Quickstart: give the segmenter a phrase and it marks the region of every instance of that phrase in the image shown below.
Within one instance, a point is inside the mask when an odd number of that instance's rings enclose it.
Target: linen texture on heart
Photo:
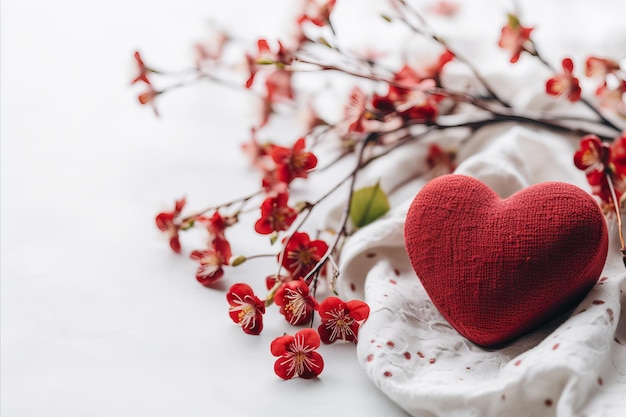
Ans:
[[[605,264],[608,247],[608,234],[603,214],[594,199],[582,189],[574,185],[560,182],[548,182],[532,185],[503,200],[481,181],[468,176],[451,174],[439,177],[431,181],[417,194],[408,211],[404,231],[406,248],[411,264],[428,295],[441,314],[462,336],[483,347],[499,347],[537,328],[575,307],[596,283]]]

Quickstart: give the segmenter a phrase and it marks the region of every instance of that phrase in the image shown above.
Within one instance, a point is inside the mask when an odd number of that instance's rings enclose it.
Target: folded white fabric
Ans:
[[[626,275],[619,251],[616,226],[609,221],[610,251],[602,277],[588,295],[573,312],[535,331],[499,350],[486,350],[468,341],[449,325],[432,304],[414,272],[405,251],[403,229],[406,209],[423,183],[415,181],[401,188],[406,201],[397,207],[385,218],[357,232],[347,243],[342,253],[341,276],[336,286],[343,299],[362,298],[372,307],[370,316],[359,332],[358,358],[370,379],[388,396],[413,416],[586,416],[626,416],[626,315],[623,308],[625,303]],[[504,198],[529,185],[544,181],[566,181],[588,189],[584,175],[573,166],[572,155],[578,144],[578,140],[509,125],[484,130],[460,156],[461,162],[456,172],[479,178]],[[408,163],[416,156],[400,151],[393,162],[397,167]]]

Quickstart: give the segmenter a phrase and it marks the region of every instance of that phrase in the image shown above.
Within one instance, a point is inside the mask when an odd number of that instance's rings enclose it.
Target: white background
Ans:
[[[196,264],[184,256],[173,255],[153,222],[158,211],[171,208],[175,199],[186,195],[193,209],[221,202],[257,189],[258,180],[239,151],[239,144],[248,138],[250,109],[244,97],[223,88],[200,85],[163,96],[160,120],[135,100],[141,89],[129,87],[135,74],[132,52],[139,48],[150,63],[175,70],[192,63],[192,43],[207,35],[206,22],[209,17],[248,31],[250,37],[280,32],[293,1],[156,1],[136,0],[99,2],[6,0],[2,2],[1,229],[1,416],[177,416],[362,415],[400,416],[404,414],[372,385],[358,365],[354,346],[343,345],[321,348],[327,367],[319,380],[283,382],[274,374],[269,342],[286,331],[293,332],[272,308],[261,337],[247,336],[228,319],[225,293],[230,283],[248,281],[259,292],[264,286],[263,261],[241,267],[216,290],[203,288],[194,278]],[[255,249],[242,240],[237,247],[243,252]]]

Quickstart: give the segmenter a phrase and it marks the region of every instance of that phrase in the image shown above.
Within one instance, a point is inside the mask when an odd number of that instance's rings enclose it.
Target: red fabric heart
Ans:
[[[598,205],[589,194],[574,185],[556,182],[541,183],[522,190],[503,200],[485,184],[471,177],[453,174],[439,177],[429,182],[416,196],[408,212],[404,231],[406,248],[413,267],[433,303],[449,323],[466,338],[483,347],[498,347],[548,322],[577,305],[598,279],[605,263],[608,249],[608,236],[604,217]]]

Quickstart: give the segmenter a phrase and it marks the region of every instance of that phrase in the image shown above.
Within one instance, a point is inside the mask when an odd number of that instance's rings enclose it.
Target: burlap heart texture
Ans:
[[[404,233],[407,252],[413,267],[430,298],[442,315],[459,333],[480,346],[497,347],[512,341],[568,311],[578,304],[599,278],[606,260],[608,245],[608,237],[605,219],[598,205],[590,195],[578,187],[567,183],[549,182],[532,185],[503,200],[482,181],[467,176],[451,174],[439,177],[429,182],[415,197],[407,214]]]

